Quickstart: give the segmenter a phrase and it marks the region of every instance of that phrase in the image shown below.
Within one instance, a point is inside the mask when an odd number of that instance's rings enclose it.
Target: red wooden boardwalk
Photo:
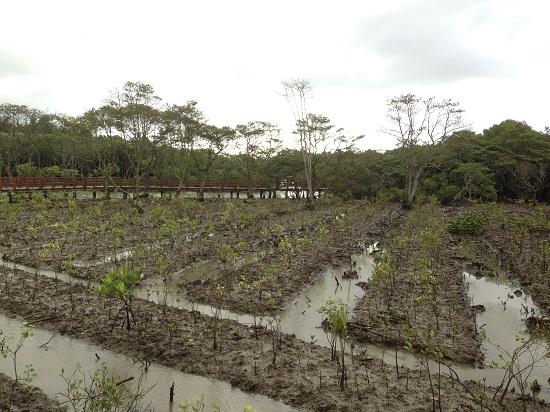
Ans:
[[[137,180],[132,178],[73,177],[0,177],[0,192],[10,192],[55,191],[114,191],[118,190],[131,191],[157,191],[161,192],[174,191],[199,191],[201,187],[201,180],[188,180],[181,182],[176,179],[168,179],[150,178]],[[306,186],[300,178],[286,180],[276,187],[272,184],[257,182],[250,183],[246,181],[232,180],[209,180],[204,182],[202,186],[204,191],[210,191],[243,192],[248,190],[259,191],[297,191],[306,190]]]

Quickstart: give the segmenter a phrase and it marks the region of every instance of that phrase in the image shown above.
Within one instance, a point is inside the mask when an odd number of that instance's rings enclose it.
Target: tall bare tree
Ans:
[[[292,107],[296,128],[295,132],[298,136],[304,164],[304,169],[307,186],[307,199],[308,205],[312,205],[312,201],[314,197],[314,160],[322,144],[327,142],[329,138],[329,132],[333,127],[327,117],[322,115],[313,114],[308,111],[308,99],[311,97],[313,89],[309,80],[303,79],[291,79],[282,82],[284,96]]]
[[[382,131],[397,139],[397,145],[401,148],[405,158],[406,177],[404,207],[410,208],[413,204],[420,180],[425,170],[432,165],[433,157],[433,147],[443,141],[454,132],[466,128],[462,115],[464,111],[458,103],[450,99],[437,100],[433,97],[423,99],[413,94],[406,94],[389,99],[387,103],[388,109],[387,115],[390,125]]]

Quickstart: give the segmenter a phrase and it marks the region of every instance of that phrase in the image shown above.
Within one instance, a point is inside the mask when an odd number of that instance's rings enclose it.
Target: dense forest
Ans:
[[[388,123],[402,127],[400,114],[412,111],[427,121],[426,126],[406,130],[409,139],[399,139],[397,148],[383,153],[357,150],[354,144],[359,137],[345,135],[344,131],[333,126],[327,116],[308,114],[302,119],[296,119],[297,129],[295,138],[302,143],[300,150],[283,147],[278,126],[268,122],[256,121],[231,127],[210,124],[194,100],[181,105],[164,104],[149,84],[128,82],[119,90],[113,91],[102,107],[91,109],[77,117],[47,113],[24,105],[0,104],[0,176],[120,176],[141,179],[150,176],[185,179],[238,179],[253,182],[270,182],[275,185],[290,176],[304,176],[305,151],[309,152],[313,181],[339,196],[347,198],[380,197],[390,200],[406,198],[410,185],[420,195],[435,195],[444,203],[452,203],[464,198],[491,200],[516,199],[550,201],[550,130],[536,131],[523,121],[507,120],[488,128],[480,134],[470,131],[465,123],[457,121],[440,133],[439,138],[425,144],[418,137],[424,131],[430,131],[430,109],[443,107],[409,94],[388,101]],[[463,112],[452,102],[436,115],[458,115]],[[305,145],[302,138],[305,134],[310,137],[309,145]],[[291,91],[304,91],[292,83]]]

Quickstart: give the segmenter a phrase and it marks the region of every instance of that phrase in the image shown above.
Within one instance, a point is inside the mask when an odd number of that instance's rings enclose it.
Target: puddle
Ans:
[[[92,286],[97,284],[91,281],[77,278],[67,275],[61,272],[56,272],[52,270],[48,269],[38,269],[34,268],[21,264],[16,263],[9,261],[3,259],[3,256],[0,256],[0,266],[12,270],[19,270],[33,275],[35,274],[46,277],[59,280],[60,281],[73,284],[78,284],[86,286]]]
[[[503,364],[499,356],[503,349],[511,353],[518,345],[515,337],[520,333],[526,331],[524,308],[528,308],[529,316],[541,314],[540,310],[534,303],[531,297],[510,282],[505,273],[501,271],[498,278],[492,279],[484,278],[478,279],[465,273],[465,281],[468,286],[468,293],[473,305],[484,304],[486,311],[478,314],[476,320],[478,327],[486,331],[488,339],[482,346],[486,365],[495,362]],[[356,306],[357,302],[366,292],[356,284],[360,282],[366,282],[370,279],[374,265],[374,260],[368,253],[352,256],[352,261],[357,262],[358,279],[346,280],[340,277],[347,268],[344,266],[326,270],[314,285],[297,296],[281,316],[281,327],[283,332],[295,335],[298,339],[324,346],[329,346],[326,336],[320,327],[323,317],[317,310],[331,297],[339,298],[352,309]],[[481,381],[485,378],[488,385],[498,387],[504,374],[503,370],[466,364],[456,364],[452,367],[462,379],[471,379]],[[529,376],[529,385],[535,378],[543,388],[538,397],[550,401],[550,359],[547,358],[538,363]],[[368,356],[382,359],[393,365],[395,364],[395,348],[379,345],[354,343],[356,353],[365,349]],[[397,349],[398,364],[413,369],[417,369],[421,358],[412,352]],[[545,344],[541,342],[532,353],[539,356],[547,350]],[[521,296],[517,297],[513,292],[521,290]],[[488,342],[498,343],[500,350]],[[524,364],[527,355],[519,361]],[[436,364],[432,363],[432,370],[436,370]],[[336,276],[341,286],[337,288]],[[506,302],[505,310],[501,300]]]
[[[324,317],[318,310],[329,298],[338,298],[348,305],[351,311],[356,305],[359,299],[364,296],[365,291],[356,284],[360,282],[367,282],[372,273],[374,262],[373,258],[367,253],[352,256],[352,261],[356,263],[356,268],[359,277],[355,279],[342,279],[342,274],[349,267],[343,266],[327,269],[313,285],[305,291],[301,292],[289,305],[281,315],[281,328],[286,333],[293,334],[298,338],[307,342],[315,341],[322,346],[330,346],[324,332],[320,326]],[[335,282],[337,277],[340,286]]]
[[[515,336],[526,331],[525,319],[529,316],[537,316],[542,313],[528,294],[511,282],[503,271],[497,271],[498,276],[494,278],[478,278],[464,272],[464,278],[468,288],[468,294],[473,305],[483,304],[486,310],[478,314],[476,318],[478,329],[486,331],[488,340],[483,345],[482,349],[485,354],[485,363],[489,364],[494,361],[499,364],[504,364],[500,356],[504,351],[511,353],[519,346]],[[530,374],[527,387],[535,378],[542,387],[540,397],[550,401],[550,389],[549,385],[550,373],[550,359],[546,358],[539,362]],[[480,373],[476,373],[480,379],[484,376],[488,376],[487,381],[492,385],[498,384],[497,378],[502,376],[502,371],[486,368]],[[549,350],[544,342],[541,342],[533,348],[531,354],[537,358]],[[527,365],[530,354],[526,353],[518,362],[522,365]],[[516,296],[515,291],[521,292],[521,296]]]

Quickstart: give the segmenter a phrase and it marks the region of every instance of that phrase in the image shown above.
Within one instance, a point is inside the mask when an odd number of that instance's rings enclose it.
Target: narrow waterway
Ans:
[[[20,377],[26,364],[32,364],[37,375],[32,384],[45,392],[48,397],[62,401],[63,397],[58,395],[66,390],[66,384],[61,375],[61,368],[65,370],[65,375],[70,375],[78,364],[86,375],[95,370],[103,362],[108,366],[108,370],[121,380],[133,376],[136,383],[142,368],[141,364],[124,355],[105,350],[81,340],[56,334],[52,340],[52,332],[32,327],[33,336],[27,339],[17,358]],[[151,389],[146,393],[143,404],[152,406],[157,411],[179,411],[178,405],[188,400],[194,400],[204,397],[206,411],[213,410],[212,406],[218,404],[224,412],[242,411],[245,405],[252,405],[257,411],[270,412],[297,411],[290,407],[267,397],[243,392],[234,388],[228,383],[223,381],[185,373],[153,363],[149,367],[147,373],[143,375],[142,387]],[[12,319],[0,314],[0,330],[7,334],[17,337],[24,326],[23,322]],[[6,359],[0,358],[0,372],[14,378],[12,361],[9,357]],[[169,404],[169,388],[173,381],[175,388],[174,405]],[[40,346],[48,342],[47,347]],[[96,353],[99,357],[97,361]]]
[[[506,353],[511,353],[518,346],[517,335],[526,332],[525,320],[527,316],[538,315],[540,311],[527,294],[509,280],[504,271],[499,270],[496,278],[476,278],[464,272],[464,279],[472,305],[483,305],[486,310],[477,314],[477,324],[479,329],[485,331],[487,338],[481,347],[485,355],[485,365],[503,365],[506,361]],[[325,270],[313,284],[300,293],[296,297],[279,316],[282,332],[295,335],[298,339],[324,346],[330,346],[321,326],[323,316],[318,309],[330,298],[340,298],[352,310],[365,292],[357,283],[369,281],[374,265],[374,260],[370,253],[371,249],[367,253],[351,256],[359,277],[355,279],[343,279],[342,275],[349,267],[341,266]],[[465,364],[454,364],[453,368],[463,380],[485,381],[488,386],[499,386],[504,375],[504,371],[498,367],[480,366]],[[189,302],[182,293],[168,285],[167,305],[190,310],[196,310],[211,317],[217,310],[211,306]],[[524,377],[528,380],[527,388],[535,378],[542,387],[540,397],[550,401],[550,390],[548,380],[550,376],[550,359],[544,359]],[[363,344],[355,344],[356,351],[365,351],[370,356],[385,360],[392,365],[395,361],[395,348],[381,345]],[[138,289],[136,293],[138,297],[156,302],[162,302],[164,287],[162,283],[147,285]],[[221,316],[244,324],[265,323],[273,319],[255,317],[222,309]],[[404,350],[397,350],[397,363],[412,369],[418,368],[420,359],[415,353]],[[534,343],[531,351],[520,358],[519,363],[525,365],[531,355],[537,357],[547,352],[545,343]],[[90,284],[64,275],[42,269],[39,274],[65,281]],[[35,269],[0,260],[0,265],[19,269],[31,273],[35,273]],[[199,267],[194,269],[204,273]]]

